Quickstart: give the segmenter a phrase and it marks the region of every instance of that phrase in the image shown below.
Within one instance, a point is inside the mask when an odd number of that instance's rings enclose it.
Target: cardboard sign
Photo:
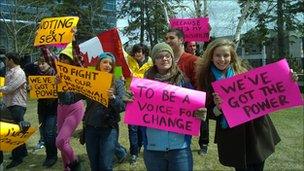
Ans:
[[[29,138],[36,130],[35,128],[31,127],[30,127],[26,133],[21,133],[20,131],[20,127],[16,124],[8,123],[0,121],[1,128],[0,131],[0,151],[10,152],[11,151],[17,147],[25,143]]]
[[[120,66],[116,66],[114,69],[114,73],[115,79],[119,79],[123,76],[122,73],[122,67]]]
[[[57,75],[61,78],[61,82],[58,86],[58,92],[66,91],[70,91],[80,93],[91,99],[96,101],[106,106],[108,106],[108,101],[109,99],[107,91],[111,87],[112,81],[112,74],[105,72],[97,71],[93,71],[89,69],[70,65],[66,64],[56,61],[56,63]]]
[[[4,77],[0,77],[0,87],[3,87],[5,83],[5,78]],[[3,97],[3,95],[1,91],[0,93],[0,97]]]
[[[28,77],[30,89],[30,98],[34,99],[51,98],[57,98],[57,87],[55,83],[55,76],[30,76]]]
[[[185,41],[190,42],[190,41],[203,42],[208,42],[210,37],[209,34],[209,18],[195,18],[179,19],[175,18],[177,19],[170,19],[170,27],[172,28],[176,28],[182,30],[185,36]]]
[[[138,78],[133,78],[131,84],[131,90],[134,95],[134,101],[127,104],[124,121],[127,124],[144,126],[178,133],[183,134],[187,134],[197,136],[200,134],[200,126],[201,120],[194,116],[194,112],[205,105],[205,101],[206,97],[205,92],[197,91],[184,88],[168,84],[150,80]]]
[[[40,22],[35,39],[34,46],[46,45],[67,44],[71,42],[72,42],[72,38],[73,34],[72,32],[72,28],[76,27],[77,23],[78,23],[79,17],[74,17],[68,16],[70,17],[61,17],[49,18],[45,18]]]
[[[304,104],[298,85],[292,80],[289,67],[286,59],[274,63],[254,69],[246,73],[242,74],[226,79],[217,81],[212,84],[214,91],[218,93],[223,102],[221,106],[225,117],[230,127],[233,127],[254,119],[268,114],[272,112]]]

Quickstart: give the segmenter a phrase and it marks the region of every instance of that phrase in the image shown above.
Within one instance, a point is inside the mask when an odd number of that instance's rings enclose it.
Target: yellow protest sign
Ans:
[[[4,86],[5,82],[5,78],[4,77],[0,77],[0,87]],[[0,97],[4,96],[2,95],[4,94],[0,93]]]
[[[56,63],[57,75],[61,78],[61,82],[58,86],[58,92],[67,91],[77,92],[82,94],[91,99],[101,103],[102,104],[106,106],[108,106],[108,99],[109,99],[107,91],[111,86],[112,80],[112,74],[106,72],[96,71],[95,69],[95,71],[85,68],[73,66],[56,61]]]
[[[29,80],[30,92],[30,98],[34,99],[51,98],[57,98],[57,89],[55,83],[55,76],[29,76]]]
[[[28,139],[36,130],[36,128],[30,127],[26,133],[21,133],[20,130],[19,126],[16,124],[9,123],[0,121],[0,128],[1,126],[0,133],[0,151],[4,151],[9,152],[11,151],[17,147],[25,143]]]
[[[67,17],[63,17],[45,18],[40,22],[35,39],[34,46],[58,44],[66,44],[72,42],[72,34],[73,36],[72,29],[74,26],[75,28],[78,22],[79,18],[80,17],[73,17],[69,16]]]

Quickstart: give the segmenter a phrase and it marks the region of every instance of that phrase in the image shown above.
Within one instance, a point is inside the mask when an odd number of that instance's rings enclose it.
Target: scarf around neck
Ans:
[[[220,70],[213,64],[211,66],[211,71],[214,76],[216,80],[220,80],[222,79],[229,78],[235,75],[235,74],[232,67],[231,66],[230,64],[226,70],[226,76],[224,72]],[[220,119],[220,125],[222,129],[224,129],[228,128],[228,124],[224,116],[225,115],[221,115],[222,117]]]

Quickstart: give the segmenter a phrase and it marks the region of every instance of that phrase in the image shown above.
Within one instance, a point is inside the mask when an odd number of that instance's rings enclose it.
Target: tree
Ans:
[[[276,56],[283,57],[288,55],[289,33],[296,33],[300,36],[303,36],[303,27],[304,29],[303,20],[303,13],[304,5],[301,0],[277,0],[273,1],[259,0],[254,0],[258,7],[253,11],[253,15],[249,19],[257,22],[257,26],[255,28],[251,33],[246,36],[246,40],[256,43],[262,44],[263,43],[268,44],[272,38],[272,33],[274,33],[276,44],[275,42],[276,48]],[[241,0],[239,2],[243,4],[244,0]]]
[[[111,14],[106,12],[104,9],[104,5],[105,1],[103,0],[93,0],[95,1],[87,0],[65,0],[60,4],[58,4],[52,8],[53,14],[53,16],[61,16],[72,15],[77,16],[80,18],[79,22],[77,26],[78,27],[77,38],[79,40],[84,41],[95,36],[102,31],[106,30],[108,28],[113,27],[107,22],[110,20],[116,20],[115,15],[113,15],[111,19]]]
[[[141,44],[145,41],[149,42],[151,47],[156,44],[159,40],[163,38],[168,28],[168,24],[166,18],[166,11],[168,14],[168,16],[174,16],[175,14],[174,9],[176,9],[181,1],[182,0],[143,0],[139,1],[135,0],[129,1],[130,0],[125,0],[120,3],[121,9],[118,16],[120,18],[125,18],[125,16],[128,16],[127,20],[129,25],[123,32],[129,37],[130,41],[139,40]],[[164,10],[165,7],[167,11]]]
[[[47,14],[46,6],[48,5],[42,1],[16,0],[7,5],[7,8],[0,13],[0,22],[5,26],[5,30],[7,38],[12,44],[12,49],[8,49],[19,53],[20,54],[28,53],[32,52],[33,41],[35,34],[36,26],[41,17]]]
[[[242,27],[246,21],[255,9],[257,4],[253,1],[252,0],[248,0],[246,1],[240,5],[241,7],[241,17],[240,15],[238,23],[237,25],[234,37],[234,40],[233,40],[236,45],[236,50],[237,48],[241,37],[241,31]]]

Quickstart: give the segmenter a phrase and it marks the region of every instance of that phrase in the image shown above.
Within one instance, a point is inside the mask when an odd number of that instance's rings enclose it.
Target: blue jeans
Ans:
[[[142,148],[143,141],[142,137],[142,133],[139,126],[129,125],[128,126],[129,137],[130,147],[130,154],[132,155],[136,155],[137,157],[140,151],[141,146]]]
[[[57,153],[56,140],[57,132],[56,134],[57,128],[56,123],[57,125],[57,119],[56,115],[43,114],[39,114],[38,116],[39,122],[41,125],[40,127],[42,135],[41,139],[43,139],[47,156],[48,159],[52,159],[57,158]]]
[[[90,162],[90,166],[92,171],[109,171],[113,170],[113,159],[117,142],[118,134],[118,130],[114,128],[97,128],[87,125],[85,128],[85,136],[86,148],[87,152]]]
[[[192,153],[190,148],[185,148],[187,149],[180,149],[165,151],[158,151],[144,150],[144,160],[146,167],[148,171],[192,171],[193,169],[193,160]]]
[[[121,160],[127,156],[127,149],[126,151],[125,147],[123,147],[117,140],[117,143],[115,147],[115,154],[116,158],[120,161]]]
[[[14,106],[7,107],[10,112],[14,121],[14,122],[19,123],[19,122],[24,120],[24,115],[26,111],[26,108],[21,106],[14,105]],[[27,145],[23,144],[12,150],[12,160],[17,161],[22,161],[23,157],[25,157],[27,155],[27,151],[26,146]]]

